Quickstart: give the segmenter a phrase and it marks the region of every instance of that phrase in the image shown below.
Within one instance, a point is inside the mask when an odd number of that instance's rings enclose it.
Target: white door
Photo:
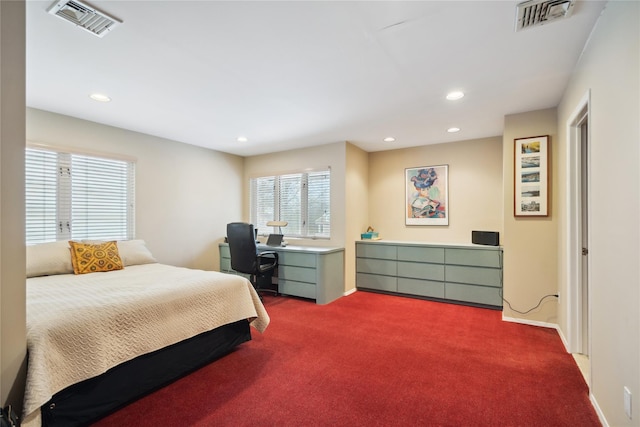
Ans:
[[[588,136],[588,114],[585,114],[583,120],[578,123],[580,143],[580,182],[580,226],[581,252],[580,281],[579,285],[580,291],[581,314],[580,318],[581,338],[581,346],[580,353],[589,356],[589,288],[588,284],[589,270],[589,249],[588,245],[589,239],[589,234],[588,199],[589,191],[588,182],[589,172],[588,167],[589,163]]]

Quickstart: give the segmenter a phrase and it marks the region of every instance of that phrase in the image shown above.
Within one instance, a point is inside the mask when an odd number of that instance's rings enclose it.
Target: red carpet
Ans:
[[[467,307],[371,293],[358,292],[325,306],[294,298],[265,296],[265,304],[271,317],[271,324],[263,336],[252,330],[253,341],[243,344],[231,354],[105,418],[97,426],[337,426],[599,426],[598,418],[589,401],[587,387],[571,355],[566,353],[556,330],[503,322],[499,311]]]

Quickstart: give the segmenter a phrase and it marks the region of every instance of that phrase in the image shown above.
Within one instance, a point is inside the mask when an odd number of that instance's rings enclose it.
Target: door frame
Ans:
[[[567,269],[566,273],[567,293],[565,299],[567,319],[567,344],[569,353],[583,353],[583,345],[582,324],[583,320],[582,289],[582,232],[581,225],[582,221],[581,212],[582,206],[581,149],[581,125],[586,117],[588,125],[587,132],[587,170],[590,170],[591,122],[590,89],[581,99],[566,123],[567,135],[566,153],[567,169],[566,192],[567,201],[566,232],[566,249]],[[585,227],[589,228],[591,208],[590,185],[590,174],[587,174],[587,223]],[[590,301],[587,308],[588,324],[588,353],[591,354],[591,330]],[[590,290],[591,285],[590,274],[591,269],[588,269],[587,276],[588,294],[592,294]],[[588,237],[587,248],[590,247],[590,237]]]

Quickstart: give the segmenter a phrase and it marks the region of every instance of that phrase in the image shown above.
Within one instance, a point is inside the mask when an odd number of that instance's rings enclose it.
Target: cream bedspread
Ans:
[[[223,325],[243,319],[252,319],[251,325],[261,332],[265,331],[270,319],[259,298],[249,281],[244,278],[216,272],[189,269],[160,264],[128,266],[118,271],[80,275],[59,275],[31,278],[27,280],[27,339],[29,358],[23,415],[23,426],[40,426],[40,406],[48,401],[57,392],[75,383],[96,376],[121,363]]]

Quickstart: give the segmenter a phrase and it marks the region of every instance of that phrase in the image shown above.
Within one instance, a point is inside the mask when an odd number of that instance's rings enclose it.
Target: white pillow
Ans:
[[[27,277],[33,277],[60,274],[73,274],[73,268],[71,260],[70,248],[67,241],[56,241],[58,242],[44,243],[35,245],[27,246],[26,251],[26,273]]]
[[[123,262],[124,267],[125,266],[147,264],[152,263],[156,263],[157,261],[148,249],[144,240],[129,240],[125,241],[118,241],[117,243],[119,255]]]

